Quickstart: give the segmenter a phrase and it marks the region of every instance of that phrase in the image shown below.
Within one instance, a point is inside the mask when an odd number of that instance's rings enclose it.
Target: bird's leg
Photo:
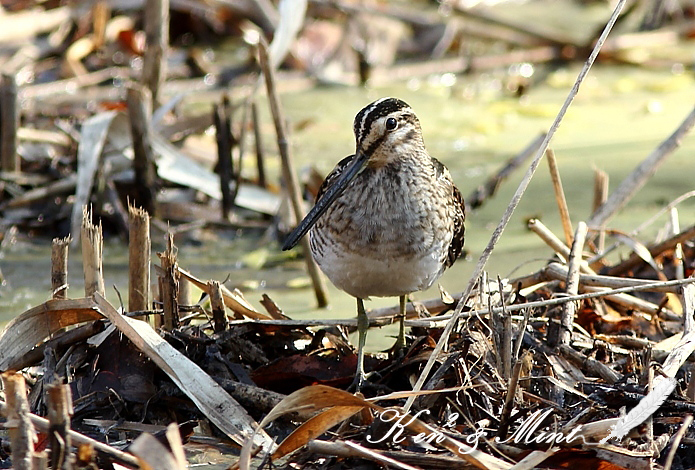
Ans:
[[[400,308],[398,317],[399,319],[399,331],[398,336],[394,345],[393,350],[396,353],[405,347],[405,329],[404,322],[406,314],[407,296],[402,294],[399,299],[400,303]]]
[[[350,388],[355,387],[355,391],[359,392],[365,379],[364,364],[364,348],[366,341],[366,337],[369,326],[369,320],[366,314],[364,306],[363,299],[357,297],[357,307],[358,313],[357,322],[359,338],[358,341],[358,351],[357,368],[355,378]]]

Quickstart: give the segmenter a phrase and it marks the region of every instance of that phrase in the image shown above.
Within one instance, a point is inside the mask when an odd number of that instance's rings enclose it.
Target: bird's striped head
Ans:
[[[367,166],[378,167],[385,165],[406,153],[425,149],[419,121],[410,106],[403,101],[395,98],[382,98],[368,105],[357,114],[354,121],[354,129],[356,140],[356,153],[364,156],[368,159]]]

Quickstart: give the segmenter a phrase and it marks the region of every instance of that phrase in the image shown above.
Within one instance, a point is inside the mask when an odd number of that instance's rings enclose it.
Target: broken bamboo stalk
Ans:
[[[90,297],[97,292],[104,296],[105,288],[103,274],[103,237],[101,221],[98,226],[93,224],[91,211],[85,205],[83,208],[83,217],[81,229],[81,239],[85,288],[85,296]]]
[[[573,230],[566,199],[554,151],[549,147],[546,151],[546,157],[548,164],[556,201],[557,202],[566,242],[568,246],[572,244],[573,240],[572,235]]]
[[[1,375],[7,405],[4,411],[7,419],[6,426],[10,439],[13,468],[17,470],[33,470],[32,461],[34,450],[35,432],[31,421],[25,381],[21,374],[13,372],[5,372]]]
[[[68,252],[71,239],[69,236],[64,238],[54,238],[52,242],[51,267],[52,298],[57,299],[67,299],[68,282],[67,278],[68,268]]]
[[[21,171],[21,160],[17,150],[18,145],[17,132],[20,122],[19,108],[17,98],[18,91],[16,78],[13,74],[5,73],[2,77],[0,88],[0,166],[2,171],[9,172]]]
[[[146,46],[143,58],[142,83],[148,88],[155,103],[160,101],[159,91],[166,76],[166,70],[169,36],[169,0],[146,0],[144,8],[144,26],[146,37]]]
[[[273,72],[268,60],[267,49],[265,42],[261,40],[258,48],[260,65],[264,75],[269,103],[275,126],[279,151],[281,157],[283,178],[289,194],[295,224],[299,224],[304,214],[302,207],[302,199],[287,135],[287,127],[281,109],[278,97],[275,88]],[[315,294],[319,308],[325,308],[328,303],[327,289],[324,280],[319,271],[318,267],[310,253],[309,238],[304,236],[301,242],[307,265],[308,272],[312,280]]]
[[[655,172],[658,168],[673,151],[680,146],[682,140],[695,124],[695,107],[674,132],[665,140],[644,160],[633,171],[608,198],[606,202],[599,207],[591,217],[587,223],[592,228],[602,226],[609,220],[631,199]]]
[[[49,439],[51,452],[50,455],[51,469],[60,470],[69,470],[73,468],[70,456],[71,449],[70,420],[73,412],[71,395],[69,385],[57,383],[47,386],[46,392],[49,426]]]
[[[72,430],[67,431],[75,444],[85,444],[90,446],[98,452],[108,456],[115,460],[136,468],[140,467],[137,458],[131,454],[127,453]],[[49,421],[45,418],[36,415],[31,413],[27,413],[31,423],[38,431],[45,433],[49,433]],[[0,401],[0,411],[7,416],[9,405]]]
[[[129,205],[128,209],[129,215],[129,292],[128,307],[129,311],[143,311],[148,309],[149,303],[150,275],[151,251],[150,224],[149,214],[144,209]]]
[[[133,162],[135,190],[134,204],[144,208],[150,216],[156,216],[156,167],[154,161],[154,152],[152,146],[152,130],[151,126],[152,104],[152,95],[149,89],[136,84],[130,84],[127,93],[127,102],[133,145],[134,158]]]
[[[176,249],[174,245],[172,233],[167,233],[167,243],[166,252],[159,254],[163,272],[163,276],[160,279],[161,296],[162,300],[164,316],[163,317],[163,328],[168,331],[171,331],[178,327],[179,323],[178,308],[178,298],[179,276]]]
[[[228,323],[223,299],[220,286],[220,282],[215,280],[208,281],[208,292],[210,300],[213,318],[213,329],[215,333],[223,332],[227,329]]]

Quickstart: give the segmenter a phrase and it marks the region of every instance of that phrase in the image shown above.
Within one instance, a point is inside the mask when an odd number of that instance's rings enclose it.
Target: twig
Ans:
[[[682,140],[695,124],[695,107],[676,130],[664,141],[644,160],[634,170],[609,197],[607,201],[594,213],[587,223],[591,227],[599,227],[603,225],[615,215],[640,189],[674,150],[679,147]]]
[[[579,284],[584,287],[615,288],[651,284],[655,281],[644,279],[628,278],[591,274],[579,274]],[[568,268],[554,261],[540,270],[547,279],[559,280],[566,281],[568,274]],[[655,292],[667,292],[676,293],[680,291],[679,286],[671,286],[660,289],[656,288],[651,291]]]
[[[695,283],[695,278],[688,278],[683,280],[661,281],[638,286],[632,286],[614,289],[604,290],[577,295],[523,303],[510,305],[506,306],[507,311],[517,311],[530,308],[544,307],[563,304],[572,301],[579,301],[587,299],[604,297],[610,295],[642,291],[650,291],[654,289],[662,289],[666,287]],[[411,320],[406,320],[406,326],[429,327],[435,327],[448,324],[456,313],[449,315],[443,315],[427,319]],[[490,309],[482,309],[468,312],[462,312],[459,316],[460,319],[476,316],[484,316],[490,313]],[[493,307],[493,311],[498,312],[502,311],[501,307]]]
[[[283,177],[288,190],[295,219],[295,225],[299,223],[304,214],[300,189],[287,137],[286,124],[282,115],[279,100],[275,90],[273,72],[268,62],[267,49],[265,42],[261,39],[258,45],[259,59],[260,65],[264,75],[268,97],[277,135],[278,146],[282,162]],[[328,303],[325,282],[321,275],[315,262],[310,254],[309,237],[303,237],[301,242],[307,265],[308,272],[312,280],[319,308],[326,307]]]
[[[600,377],[610,384],[613,384],[619,381],[623,376],[606,365],[594,359],[587,357],[566,344],[560,344],[558,348],[562,355],[587,371],[592,374]]]
[[[667,205],[659,210],[636,228],[629,233],[631,237],[636,235],[652,224],[660,217],[682,202],[690,198],[695,197],[695,191],[689,191],[676,198]],[[612,246],[590,259],[589,262],[592,265],[598,263],[610,253],[620,246],[620,242],[616,242]],[[34,191],[29,191],[22,197],[26,197],[28,193]],[[11,202],[20,198],[16,198],[9,202]]]
[[[521,152],[506,163],[504,167],[475,190],[465,199],[468,208],[475,209],[481,206],[485,201],[493,196],[502,182],[511,175],[512,172],[535,153],[547,134],[540,134]]]
[[[156,216],[156,171],[154,155],[152,144],[152,129],[151,125],[152,105],[152,95],[148,89],[133,83],[127,90],[127,101],[134,152],[133,167],[135,174],[135,199],[134,203],[142,207],[152,216]]]
[[[144,23],[146,37],[146,48],[144,52],[143,62],[142,81],[151,93],[153,103],[159,102],[159,94],[160,88],[166,76],[166,69],[169,38],[169,0],[145,0]]]
[[[652,303],[643,300],[638,298],[621,294],[606,296],[606,300],[611,300],[624,306],[630,308],[634,308],[652,314],[658,314],[660,311],[673,318],[678,318],[674,313],[667,309],[662,309]],[[566,260],[570,257],[569,253],[570,249],[564,244],[538,220],[532,219],[528,224],[531,229],[540,236],[550,246],[560,255]],[[586,260],[580,260],[580,270],[585,273],[591,276],[595,276],[595,272],[588,266]],[[586,290],[596,292],[596,288],[587,287]],[[550,276],[553,280],[558,278]]]
[[[590,55],[579,74],[572,89],[561,108],[531,164],[485,249],[481,255],[468,284],[456,308],[452,318],[447,324],[413,388],[414,393],[420,391],[438,356],[444,347],[448,343],[448,339],[462,312],[466,302],[472,291],[475,283],[483,270],[491,253],[507,225],[514,211],[518,205],[536,170],[544,153],[578,91],[581,84],[588,73],[619,14],[625,4],[625,0],[619,0],[603,32],[597,41]],[[414,396],[410,396],[405,404],[404,410],[409,412],[414,400]]]
[[[515,364],[510,378],[508,380],[508,385],[500,421],[500,423],[497,435],[500,439],[504,439],[507,434],[510,422],[509,418],[514,405],[514,399],[522,366],[524,362],[524,359],[518,359]],[[523,330],[520,330],[520,335],[523,336]],[[526,355],[531,354],[530,352],[526,351]]]
[[[264,160],[264,152],[259,120],[257,105],[254,100],[251,104],[251,113],[253,124],[256,159],[258,179],[258,185],[263,188],[267,188]]]
[[[681,441],[687,432],[689,428],[693,421],[693,415],[689,414],[684,417],[684,418],[681,426],[673,437],[669,451],[666,460],[664,464],[664,470],[670,470],[677,451]]]
[[[587,227],[584,222],[580,222],[575,233],[569,260],[568,270],[568,274],[566,282],[566,291],[568,295],[577,295],[579,287],[579,270],[582,258],[583,248],[587,231]],[[562,315],[559,336],[559,344],[567,345],[570,343],[572,327],[578,307],[578,303],[574,302],[569,302],[564,305]]]
[[[546,155],[548,163],[556,201],[557,202],[567,245],[571,245],[573,240],[572,235],[572,227],[566,199],[564,192],[560,175],[555,155],[552,149],[548,148],[546,151]]]
[[[594,172],[594,196],[593,201],[592,214],[596,212],[599,207],[607,201],[609,186],[609,177],[607,173],[595,167]],[[603,252],[605,243],[605,230],[601,227],[598,233],[598,238],[597,249],[599,253]]]
[[[695,224],[680,233],[662,242],[648,248],[652,257],[655,257],[667,250],[674,249],[679,243],[683,243],[695,237]],[[608,275],[618,275],[626,272],[636,267],[645,260],[635,253],[633,253],[628,259],[612,267],[608,271]]]
[[[503,284],[499,276],[498,278],[499,293],[503,309],[502,314],[502,321],[501,348],[499,352],[503,366],[502,375],[505,380],[509,380],[512,373],[512,321],[511,314],[505,308]]]
[[[459,458],[436,454],[428,454],[405,451],[399,451],[379,450],[379,454],[383,456],[395,459],[401,464],[408,461],[417,468],[422,468],[426,466],[431,466],[431,468],[457,468],[461,466],[462,462]],[[307,450],[312,453],[330,455],[334,455],[340,457],[353,457],[358,456],[357,452],[350,448],[341,441],[329,442],[315,439],[309,441],[306,446]],[[392,465],[382,465],[386,468],[390,468]]]
[[[12,74],[7,73],[2,75],[2,80],[0,88],[0,168],[4,171],[9,172],[20,171],[21,161],[17,149],[18,144],[17,133],[20,121],[19,115],[18,94],[18,90],[16,77]]]
[[[576,43],[569,37],[556,32],[541,31],[537,28],[537,24],[531,24],[527,21],[522,24],[513,23],[496,15],[489,9],[479,8],[471,9],[463,8],[453,3],[455,13],[468,17],[474,18],[478,20],[496,25],[503,26],[512,30],[540,40],[543,42],[562,47],[569,45],[573,45],[581,48],[581,44]]]
[[[528,228],[535,233],[559,255],[563,261],[568,261],[570,257],[570,248],[566,245],[538,219],[530,219],[527,224]],[[583,272],[595,274],[588,266],[585,261],[581,260],[580,267]]]
[[[223,221],[228,219],[232,209],[232,196],[230,184],[233,176],[232,150],[233,144],[233,138],[231,130],[231,112],[229,98],[225,95],[221,104],[215,104],[213,107],[213,119],[216,131],[217,155],[218,159],[217,168],[217,172],[219,176],[221,188],[222,198],[221,208]]]

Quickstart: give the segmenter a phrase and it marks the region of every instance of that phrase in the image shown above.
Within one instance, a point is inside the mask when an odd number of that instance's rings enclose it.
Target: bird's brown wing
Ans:
[[[463,251],[465,230],[464,226],[465,216],[465,206],[463,198],[459,190],[455,185],[451,176],[447,168],[434,157],[430,157],[434,168],[436,177],[444,184],[452,189],[449,202],[454,208],[454,225],[452,241],[449,247],[448,255],[445,261],[445,267],[450,267],[459,258]]]
[[[316,195],[315,204],[320,200],[330,186],[337,180],[340,175],[344,170],[352,161],[355,156],[354,154],[343,158],[335,167],[326,177],[320,187]]]

